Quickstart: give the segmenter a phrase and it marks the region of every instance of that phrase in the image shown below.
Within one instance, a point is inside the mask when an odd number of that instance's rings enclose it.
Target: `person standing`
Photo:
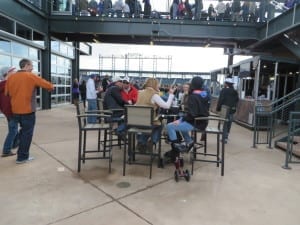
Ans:
[[[102,80],[102,84],[103,92],[105,92],[110,83],[109,77],[110,76],[106,75],[105,76]]]
[[[233,116],[236,111],[236,107],[239,100],[238,93],[234,88],[233,86],[234,82],[232,78],[226,78],[225,81],[225,85],[223,89],[221,90],[217,105],[216,111],[221,111],[222,104],[223,105],[225,105],[229,107],[229,112],[227,125],[225,133],[225,143],[227,143],[229,134],[231,127],[233,119]]]
[[[90,75],[90,76],[86,84],[86,97],[88,104],[88,111],[93,111],[97,110],[97,93],[99,92],[98,88],[96,89],[95,83],[96,79],[96,75]],[[89,123],[96,123],[97,121],[97,116],[88,116],[87,121]]]
[[[79,101],[79,85],[78,80],[76,77],[73,82],[72,89],[72,100],[73,104],[77,105]]]
[[[143,0],[144,6],[144,18],[150,18],[151,12],[151,7],[150,0]]]
[[[7,120],[8,124],[8,133],[5,140],[3,147],[2,154],[1,156],[4,157],[16,155],[17,154],[11,151],[11,150],[16,147],[16,143],[17,144],[19,140],[18,129],[18,124],[13,120],[11,118],[13,114],[12,113],[11,106],[10,97],[4,94],[5,90],[6,81],[9,76],[14,73],[15,73],[15,67],[3,67],[1,70],[1,76],[2,76],[0,84],[0,110],[5,116]]]
[[[29,156],[30,145],[31,145],[34,129],[36,118],[35,114],[36,108],[36,88],[41,87],[49,91],[53,91],[53,84],[33,73],[32,74],[33,66],[32,61],[28,59],[23,59],[18,63],[21,69],[8,77],[7,82],[5,88],[5,94],[10,96],[11,100],[12,110],[13,114],[12,119],[15,123],[20,124],[20,141],[17,153],[17,158],[16,163],[18,164],[25,163],[34,159],[33,157]]]
[[[83,103],[84,107],[86,107],[86,81],[84,80],[83,79],[80,85],[79,84],[79,88],[81,99],[81,100]]]
[[[165,153],[165,158],[170,158],[173,163],[174,161],[181,151],[188,151],[193,147],[195,139],[194,141],[188,132],[192,131],[195,125],[196,129],[205,130],[208,124],[208,120],[198,121],[195,123],[195,117],[209,117],[209,97],[207,91],[203,88],[204,80],[200,77],[193,77],[191,83],[187,100],[187,106],[186,113],[182,117],[175,121],[167,124],[166,127],[169,139],[172,149],[171,151]],[[179,143],[176,132],[180,132],[184,139],[184,143]]]

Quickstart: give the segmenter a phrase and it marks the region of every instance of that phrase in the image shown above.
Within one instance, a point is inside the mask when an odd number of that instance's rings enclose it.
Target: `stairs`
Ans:
[[[300,157],[300,136],[294,136],[293,138],[293,142],[291,142],[291,145],[292,153],[296,156]],[[287,150],[288,146],[287,137],[280,139],[275,142],[275,147],[279,148],[285,151]]]

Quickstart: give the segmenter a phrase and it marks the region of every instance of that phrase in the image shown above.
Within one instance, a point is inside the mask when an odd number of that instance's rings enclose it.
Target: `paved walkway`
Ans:
[[[252,132],[234,123],[229,142],[226,146],[225,177],[220,177],[220,169],[213,164],[197,162],[195,170],[190,182],[182,180],[176,183],[173,176],[174,170],[173,165],[168,165],[163,170],[153,166],[153,179],[148,178],[149,172],[148,167],[134,165],[128,166],[126,176],[122,176],[122,150],[116,147],[113,152],[112,174],[108,174],[108,162],[104,160],[92,160],[85,163],[80,174],[76,173],[77,159],[78,131],[74,105],[37,112],[37,122],[30,154],[35,157],[34,161],[20,165],[15,164],[15,157],[0,158],[0,225],[44,225],[48,224],[63,225],[142,225],[146,224],[163,225],[264,225],[268,224],[277,225],[300,225],[299,207],[300,201],[300,165],[292,165],[292,170],[285,170],[281,168],[284,162],[284,152],[274,149],[270,150],[263,145],[255,149],[251,148],[252,142]],[[0,143],[2,143],[7,130],[5,118],[0,118]],[[209,139],[210,149],[214,143],[214,139]],[[164,144],[164,149],[168,151],[168,146]],[[96,135],[90,138],[96,139]]]

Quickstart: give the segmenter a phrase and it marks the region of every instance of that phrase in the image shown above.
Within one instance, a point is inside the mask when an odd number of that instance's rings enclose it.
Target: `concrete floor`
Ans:
[[[226,146],[225,177],[220,177],[220,168],[210,163],[197,162],[195,170],[190,182],[182,180],[176,183],[173,176],[174,166],[169,164],[163,169],[153,166],[153,179],[148,178],[149,172],[148,167],[133,165],[128,166],[126,176],[122,176],[122,150],[115,146],[113,153],[112,174],[108,173],[108,160],[92,160],[85,163],[80,174],[76,173],[77,165],[77,159],[78,131],[74,106],[67,106],[38,112],[35,132],[30,152],[36,159],[32,162],[20,165],[15,164],[16,157],[0,158],[0,225],[44,225],[48,224],[63,225],[130,225],[134,224],[175,225],[179,224],[198,225],[300,225],[299,207],[300,201],[300,165],[292,164],[292,170],[285,170],[280,167],[284,164],[285,154],[280,150],[275,149],[269,150],[264,144],[255,149],[251,148],[252,144],[252,132],[234,123],[229,142]],[[0,117],[0,142],[3,143],[7,130],[6,120]],[[96,146],[96,136],[91,135],[90,143]],[[210,150],[214,145],[215,139],[209,138]],[[163,145],[163,150],[168,150],[168,145]],[[186,167],[190,169],[190,164],[186,162]]]

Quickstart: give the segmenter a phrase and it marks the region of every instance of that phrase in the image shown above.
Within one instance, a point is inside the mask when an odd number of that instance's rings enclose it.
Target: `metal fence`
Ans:
[[[290,163],[300,163],[299,155],[300,149],[299,147],[300,143],[300,112],[291,112],[290,114],[289,121],[289,125],[287,141],[287,148],[286,152],[285,163],[283,166],[284,169],[290,169],[289,164]],[[298,151],[298,154],[295,154],[295,151]]]
[[[300,101],[300,88],[275,101],[270,104],[264,105],[259,101],[256,102],[254,118],[253,146],[255,148],[257,144],[267,144],[269,148],[272,148],[272,139],[281,135],[288,135],[288,127],[289,117],[290,113],[296,109]]]

